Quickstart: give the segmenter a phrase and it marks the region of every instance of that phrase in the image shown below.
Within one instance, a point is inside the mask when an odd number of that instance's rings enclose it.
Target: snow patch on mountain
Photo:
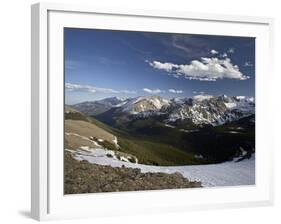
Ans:
[[[236,107],[238,105],[236,103],[232,102],[228,103],[225,103],[225,104],[228,109],[232,109]]]
[[[235,160],[218,164],[200,165],[171,166],[160,166],[146,165],[135,163],[129,162],[129,159],[126,157],[125,159],[121,157],[119,159],[111,152],[98,149],[87,149],[86,151],[80,150],[76,151],[72,150],[68,150],[74,154],[74,158],[78,160],[86,160],[91,163],[102,165],[108,165],[112,167],[120,167],[124,166],[130,168],[139,168],[144,173],[151,172],[155,173],[159,172],[168,173],[173,173],[178,172],[191,181],[200,181],[204,187],[232,186],[247,185],[251,185],[255,184],[255,158],[254,154],[250,159],[245,159],[241,161]],[[108,156],[109,153],[114,155]]]
[[[194,98],[192,99],[199,101],[208,100],[212,98],[214,96],[210,95],[197,95],[192,97]]]
[[[221,96],[200,95],[193,97],[191,102],[183,104],[172,109],[167,122],[174,122],[178,120],[183,120],[187,119],[191,120],[194,124],[198,125],[203,124],[210,124],[214,126],[224,124],[224,123],[233,121],[255,114],[255,107],[254,98],[252,97],[238,96],[240,97],[228,97],[225,95]]]
[[[162,98],[158,96],[151,96],[149,97],[140,97],[129,100],[128,102],[121,106],[123,112],[126,112],[130,114],[137,114],[149,111],[153,112],[157,112],[158,111],[165,105],[169,105],[170,101],[166,99]]]

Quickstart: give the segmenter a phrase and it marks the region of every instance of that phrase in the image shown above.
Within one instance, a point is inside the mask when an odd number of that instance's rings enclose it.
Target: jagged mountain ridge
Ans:
[[[255,106],[254,99],[252,98],[242,96],[236,97],[229,97],[225,96],[197,96],[190,99],[184,103],[179,105],[171,105],[169,117],[167,120],[169,122],[173,122],[179,120],[184,120],[188,119],[192,121],[195,125],[206,124],[210,124],[214,126],[220,125],[229,122],[233,121],[255,114]]]
[[[229,97],[225,95],[220,96],[198,95],[193,97],[166,99],[159,96],[139,97],[126,99],[110,98],[92,102],[86,102],[74,105],[72,106],[76,109],[91,116],[97,114],[97,110],[103,111],[99,113],[102,113],[114,108],[114,114],[127,114],[132,117],[139,118],[154,116],[163,115],[167,118],[163,121],[168,124],[171,123],[188,120],[197,125],[202,125],[206,124],[215,126],[240,119],[255,114],[255,103],[253,97],[237,96],[233,96]],[[103,108],[100,108],[102,104]]]

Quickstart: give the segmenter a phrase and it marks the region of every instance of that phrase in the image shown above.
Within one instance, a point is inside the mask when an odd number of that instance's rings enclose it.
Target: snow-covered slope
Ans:
[[[116,157],[101,156],[100,151],[89,150],[87,151],[79,151],[79,153],[73,153],[74,157],[78,160],[86,160],[91,163],[102,165],[109,165],[113,167],[119,167],[123,166],[133,168],[139,168],[143,172],[157,172],[172,173],[179,172],[185,177],[192,181],[201,181],[204,187],[230,186],[247,185],[251,185],[255,184],[255,158],[254,154],[250,159],[245,159],[237,163],[237,159],[232,161],[218,164],[204,165],[197,165],[175,166],[156,166],[146,165],[122,161],[115,158]]]

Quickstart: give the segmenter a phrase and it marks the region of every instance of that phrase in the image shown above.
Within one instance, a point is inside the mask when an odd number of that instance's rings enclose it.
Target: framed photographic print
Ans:
[[[271,121],[270,110],[268,103],[271,69],[272,29],[273,19],[267,18],[245,17],[194,13],[112,9],[101,9],[79,6],[41,3],[32,5],[32,217],[41,220],[63,218],[106,216],[126,214],[211,208],[256,206],[271,204],[273,199],[272,184],[272,150],[269,130]]]

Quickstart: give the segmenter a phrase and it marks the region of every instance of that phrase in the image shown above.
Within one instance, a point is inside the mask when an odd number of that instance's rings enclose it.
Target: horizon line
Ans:
[[[218,95],[204,94],[197,94],[192,96],[174,97],[165,97],[158,95],[153,95],[147,96],[141,95],[134,97],[121,97],[117,96],[105,97],[100,99],[94,100],[90,100],[82,101],[75,103],[71,104],[67,104],[65,101],[65,106],[69,105],[69,106],[81,103],[90,102],[94,102],[101,101],[106,99],[115,98],[123,99],[124,101],[128,99],[133,99],[143,97],[149,98],[150,97],[159,97],[163,99],[167,99],[172,100],[172,99],[181,98],[181,99],[186,98],[192,98],[198,96],[206,96],[217,97],[221,96],[232,97],[240,97],[255,98],[254,96],[238,95],[232,95],[222,94]]]

